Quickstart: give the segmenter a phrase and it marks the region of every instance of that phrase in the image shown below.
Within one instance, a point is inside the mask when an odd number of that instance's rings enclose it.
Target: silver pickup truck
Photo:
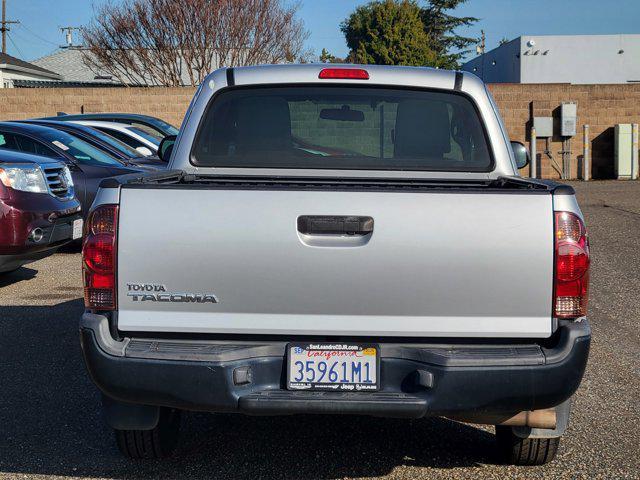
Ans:
[[[170,160],[168,171],[104,180],[88,218],[83,253],[86,310],[81,320],[81,343],[88,371],[102,393],[104,413],[123,454],[137,459],[170,455],[176,444],[181,411],[236,412],[252,415],[345,414],[414,418],[438,415],[458,421],[495,425],[497,444],[506,461],[517,464],[542,464],[553,459],[569,420],[571,398],[581,381],[589,353],[590,330],[586,317],[590,249],[583,219],[571,186],[519,177],[518,171],[528,160],[523,145],[510,142],[486,85],[469,73],[417,68],[315,64],[230,68],[214,71],[198,89],[178,136],[164,140],[159,153]]]

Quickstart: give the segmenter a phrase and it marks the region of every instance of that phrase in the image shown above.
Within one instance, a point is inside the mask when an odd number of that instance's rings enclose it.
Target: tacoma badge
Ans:
[[[128,291],[127,296],[131,297],[134,302],[141,301],[185,303],[218,303],[216,296],[210,293],[173,292],[167,292],[166,286],[162,284],[134,283],[127,283],[127,287]]]

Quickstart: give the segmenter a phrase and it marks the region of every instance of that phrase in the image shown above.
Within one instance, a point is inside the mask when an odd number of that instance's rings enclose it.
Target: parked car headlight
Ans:
[[[0,168],[0,180],[4,186],[17,190],[38,193],[48,193],[48,187],[42,170],[38,165],[28,164],[3,164]]]

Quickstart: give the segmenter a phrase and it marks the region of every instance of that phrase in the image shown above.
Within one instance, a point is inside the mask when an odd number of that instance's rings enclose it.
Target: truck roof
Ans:
[[[342,64],[311,63],[313,64],[290,64],[262,65],[230,68],[226,68],[227,79],[236,85],[241,85],[273,83],[295,83],[318,82],[320,71],[327,69],[363,69],[369,74],[369,78],[365,80],[356,79],[345,80],[352,83],[387,85],[392,86],[423,86],[427,85],[433,88],[450,89],[459,89],[463,80],[472,82],[476,85],[482,85],[482,81],[472,73],[426,67]],[[344,83],[345,79],[321,79],[321,83]],[[216,71],[207,77],[204,83],[211,86],[210,82],[216,78]]]

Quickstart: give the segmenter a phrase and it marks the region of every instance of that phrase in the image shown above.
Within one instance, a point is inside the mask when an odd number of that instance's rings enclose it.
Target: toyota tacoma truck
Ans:
[[[589,272],[589,245],[583,217],[570,186],[518,176],[528,159],[524,145],[510,142],[493,99],[484,84],[473,74],[424,68],[320,65],[263,66],[219,69],[208,76],[195,95],[178,136],[161,145],[160,156],[171,154],[167,171],[104,179],[88,218],[83,249],[85,308],[80,327],[82,350],[90,377],[101,391],[104,413],[122,452],[132,458],[166,457],[176,447],[181,411],[236,412],[250,415],[345,414],[411,418],[442,416],[456,421],[495,425],[497,446],[507,462],[540,465],[553,459],[569,421],[571,398],[581,382],[589,351],[590,329],[586,316]]]

